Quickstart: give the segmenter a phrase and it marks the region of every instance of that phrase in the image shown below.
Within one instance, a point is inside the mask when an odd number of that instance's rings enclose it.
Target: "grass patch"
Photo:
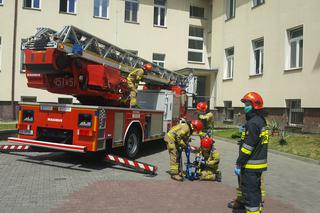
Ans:
[[[317,160],[320,160],[320,135],[318,134],[304,134],[288,133],[287,138],[286,136],[287,145],[281,145],[279,142],[281,138],[281,136],[276,136],[270,137],[269,144],[269,149],[277,150],[278,151],[292,154],[309,158]],[[231,135],[236,134],[240,130],[236,129],[228,129],[226,130],[215,130],[213,135],[216,136],[225,138],[229,139],[233,139]]]
[[[9,130],[16,129],[16,124],[14,123],[3,123],[1,124],[0,125],[0,130]]]

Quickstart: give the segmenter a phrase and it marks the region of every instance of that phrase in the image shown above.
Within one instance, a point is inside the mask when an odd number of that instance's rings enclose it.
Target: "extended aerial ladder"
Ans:
[[[153,70],[144,75],[143,81],[149,86],[161,88],[170,88],[176,86],[181,86],[186,87],[188,83],[188,76],[175,73],[131,53],[73,26],[66,26],[59,33],[49,28],[38,28],[37,33],[22,44],[22,48],[25,52],[25,64],[27,72],[28,87],[42,88],[54,93],[65,94],[71,94],[76,97],[82,103],[86,104],[109,105],[119,105],[124,98],[124,96],[128,96],[128,90],[125,77],[132,70],[138,68],[142,68],[144,64],[149,63],[153,64]]]

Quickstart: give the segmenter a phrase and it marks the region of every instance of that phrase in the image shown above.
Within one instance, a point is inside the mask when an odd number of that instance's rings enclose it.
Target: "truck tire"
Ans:
[[[125,153],[127,157],[133,159],[137,157],[141,146],[141,138],[139,130],[136,128],[131,128],[128,132],[125,141]]]

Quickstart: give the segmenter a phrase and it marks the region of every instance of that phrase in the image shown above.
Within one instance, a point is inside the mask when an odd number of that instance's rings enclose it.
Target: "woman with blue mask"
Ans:
[[[247,213],[260,213],[262,210],[262,202],[265,194],[264,187],[261,183],[262,172],[267,170],[267,153],[268,147],[267,147],[269,138],[266,126],[265,114],[263,110],[263,99],[257,92],[248,92],[241,100],[244,104],[244,110],[246,118],[245,130],[245,134],[241,143],[240,142],[239,154],[234,171],[239,178],[239,187],[236,199],[228,204],[228,207],[235,209],[245,208]]]

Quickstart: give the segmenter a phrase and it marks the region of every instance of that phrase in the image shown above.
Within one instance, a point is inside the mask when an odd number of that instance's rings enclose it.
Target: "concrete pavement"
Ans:
[[[232,172],[238,149],[237,144],[216,140],[216,145],[222,156],[221,163],[221,168],[223,175],[223,183],[207,182],[196,182],[186,181],[182,183],[178,183],[171,180],[166,172],[168,168],[168,154],[163,145],[153,144],[147,145],[139,161],[146,162],[159,166],[158,176],[151,178],[125,168],[104,163],[98,164],[75,154],[49,153],[28,153],[0,154],[0,212],[89,212],[152,212],[218,212],[232,212],[226,206],[227,202],[235,196],[236,178]],[[269,156],[270,168],[266,175],[267,199],[264,212],[320,212],[320,192],[319,188],[320,174],[319,165],[312,164],[270,153]]]

